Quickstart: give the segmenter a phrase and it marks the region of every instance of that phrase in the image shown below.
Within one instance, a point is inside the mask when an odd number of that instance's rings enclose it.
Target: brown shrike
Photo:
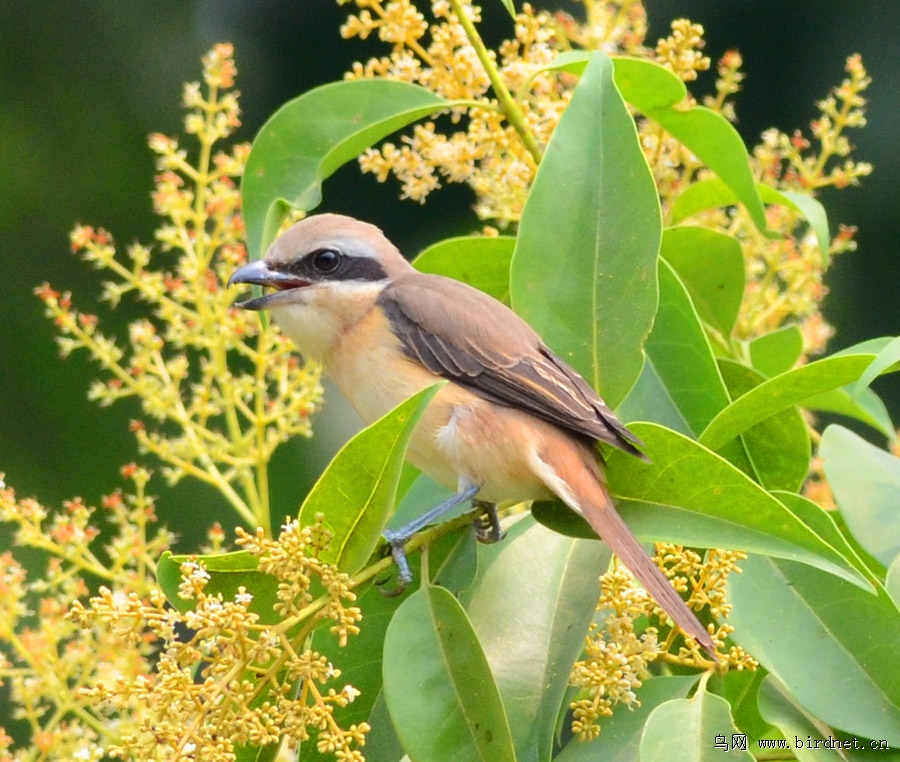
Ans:
[[[413,433],[406,456],[413,465],[456,492],[452,498],[400,530],[386,533],[404,585],[411,577],[403,545],[417,531],[466,499],[488,502],[559,499],[585,518],[679,626],[715,656],[712,638],[633,535],[612,504],[593,445],[598,440],[640,457],[639,442],[619,421],[595,391],[516,314],[492,297],[456,280],[417,272],[377,227],[342,215],[322,214],[303,219],[279,237],[261,259],[240,267],[228,281],[266,286],[275,291],[239,304],[246,309],[267,310],[303,354],[321,361],[339,389],[366,423],[372,423],[415,393],[442,379],[450,380],[432,400]]]

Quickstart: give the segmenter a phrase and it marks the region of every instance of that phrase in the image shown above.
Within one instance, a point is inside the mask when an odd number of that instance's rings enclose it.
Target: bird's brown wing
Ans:
[[[524,321],[495,299],[461,282],[432,275],[413,274],[400,277],[384,290],[378,300],[407,356],[420,362],[435,374],[448,378],[493,402],[526,410],[538,417],[584,436],[607,443],[641,457],[640,441],[624,427],[594,390],[564,361],[552,352]]]

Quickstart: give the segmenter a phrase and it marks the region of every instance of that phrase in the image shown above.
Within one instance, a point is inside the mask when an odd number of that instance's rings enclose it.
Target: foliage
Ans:
[[[113,277],[103,292],[112,304],[133,293],[150,316],[134,323],[124,349],[48,284],[38,289],[67,352],[85,348],[102,368],[91,395],[103,404],[135,396],[145,417],[132,430],[171,480],[192,476],[212,485],[248,526],[230,554],[216,526],[203,556],[172,556],[170,532],[156,527],[144,467],[122,470],[133,486],[104,498],[102,513],[75,499],[55,513],[3,487],[0,518],[17,526],[17,545],[39,549],[49,561],[38,578],[7,553],[0,578],[0,671],[31,740],[18,748],[0,732],[0,759],[274,759],[285,740],[306,759],[514,760],[711,757],[727,749],[760,757],[772,741],[785,757],[812,758],[793,738],[900,746],[900,584],[900,523],[896,512],[897,457],[835,424],[820,433],[809,410],[841,414],[895,446],[894,424],[868,383],[900,361],[898,341],[876,340],[818,360],[831,329],[821,320],[822,278],[832,256],[853,248],[851,227],[832,235],[817,190],[854,184],[871,169],[851,158],[846,130],[864,125],[865,70],[857,57],[848,58],[848,77],[821,105],[809,137],[768,132],[749,154],[732,125],[741,77],[739,55],[730,52],[718,63],[716,94],[699,106],[684,86],[709,67],[700,27],[677,19],[668,38],[648,49],[641,2],[584,0],[585,22],[506,2],[515,36],[492,52],[478,36],[479,9],[461,0],[433,0],[430,19],[409,0],[356,0],[343,34],[380,37],[390,54],[355,66],[348,79],[303,94],[273,115],[252,145],[212,156],[238,119],[230,48],[218,45],[204,61],[205,89],[188,85],[186,131],[199,139],[193,160],[170,138],[150,138],[161,168],[153,201],[163,218],[157,251],[133,245],[122,264],[106,232],[79,226],[73,248]],[[610,485],[623,514],[642,539],[656,541],[656,560],[713,632],[722,660],[715,664],[670,624],[644,591],[557,505],[505,511],[505,541],[475,549],[466,515],[419,533],[408,548],[421,551],[421,568],[410,594],[389,599],[373,583],[392,563],[375,547],[391,511],[419,513],[439,499],[436,486],[401,469],[405,441],[434,388],[412,398],[349,442],[278,537],[270,530],[266,466],[278,442],[307,429],[319,395],[316,370],[297,361],[272,328],[233,308],[224,281],[245,256],[240,236],[258,257],[291,214],[315,208],[329,174],[358,156],[362,170],[400,180],[402,196],[422,202],[445,182],[467,182],[475,191],[482,235],[438,243],[416,261],[426,270],[459,275],[508,301],[611,402],[647,445],[649,465],[616,451],[607,456]],[[240,198],[232,185],[246,163]]]

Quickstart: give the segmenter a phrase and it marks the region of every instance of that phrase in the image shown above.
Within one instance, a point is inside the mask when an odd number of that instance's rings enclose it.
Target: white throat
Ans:
[[[295,298],[274,306],[271,311],[274,320],[305,357],[326,362],[332,349],[351,328],[374,307],[376,300],[384,287],[384,283],[364,283],[357,281],[319,283],[296,290]]]

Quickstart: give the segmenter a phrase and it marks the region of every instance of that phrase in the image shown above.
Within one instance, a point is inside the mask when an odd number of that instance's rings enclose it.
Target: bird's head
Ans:
[[[345,216],[332,214],[322,214],[309,217],[295,224],[275,240],[262,258],[242,266],[231,275],[228,284],[253,284],[274,290],[238,303],[239,307],[252,310],[270,310],[274,318],[301,351],[319,359],[346,328],[371,308],[380,293],[394,278],[409,272],[412,268],[393,245],[376,226]]]

